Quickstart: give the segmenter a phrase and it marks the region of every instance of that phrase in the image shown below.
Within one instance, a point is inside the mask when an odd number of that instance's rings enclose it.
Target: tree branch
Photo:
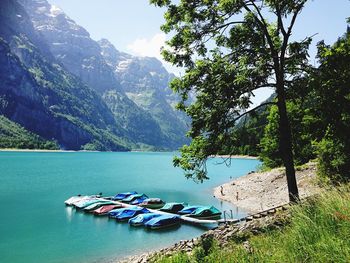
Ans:
[[[296,9],[294,13],[290,24],[288,28],[287,33],[284,37],[283,43],[281,49],[281,61],[282,67],[284,66],[284,62],[285,54],[287,47],[289,38],[291,34],[292,29],[294,25],[298,14],[301,9],[302,9],[303,5],[304,4],[300,4]]]
[[[244,116],[251,113],[264,106],[271,105],[276,105],[276,103],[274,102],[267,102],[263,103],[252,109],[241,114],[234,119],[233,122],[235,122]]]
[[[259,9],[256,5],[253,0],[249,0],[249,1],[253,7],[254,7],[257,12],[259,16],[259,17],[256,16],[253,11],[249,8],[248,4],[244,2],[243,5],[246,11],[254,15],[254,17],[256,21],[264,33],[265,36],[269,44],[271,52],[271,54],[274,60],[278,59],[278,54],[275,49],[272,39],[268,31],[268,27]],[[260,20],[259,18],[260,16]]]
[[[286,37],[287,33],[285,29],[283,24],[281,12],[279,4],[277,3],[275,7],[276,9],[276,14],[278,21],[278,27],[281,31],[284,37]]]

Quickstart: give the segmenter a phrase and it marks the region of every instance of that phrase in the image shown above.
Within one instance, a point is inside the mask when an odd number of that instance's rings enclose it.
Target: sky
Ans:
[[[160,29],[160,25],[164,23],[163,15],[165,10],[149,4],[149,0],[48,0],[50,3],[59,7],[71,18],[80,25],[87,29],[93,39],[98,40],[102,38],[106,38],[113,43],[118,50],[140,56],[152,56],[162,60],[159,51],[167,37]],[[327,44],[331,44],[346,31],[346,18],[350,16],[350,0],[309,0],[298,19],[295,25],[292,37],[295,40],[302,40],[307,36],[311,36],[315,34],[313,43],[310,49],[310,59],[313,64],[316,64],[315,56],[316,54],[316,43],[323,39]],[[272,93],[267,89],[263,89],[258,92],[253,100],[254,104],[259,102],[268,97]],[[163,62],[168,70],[178,74],[180,71]]]

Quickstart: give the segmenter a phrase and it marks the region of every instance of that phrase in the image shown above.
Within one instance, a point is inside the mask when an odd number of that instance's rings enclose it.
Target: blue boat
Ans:
[[[120,208],[114,209],[108,212],[108,216],[111,218],[115,218],[121,213],[125,210],[127,209],[131,209],[130,207],[128,208]]]
[[[203,206],[187,206],[182,209],[183,210],[178,211],[179,214],[184,215],[190,214],[197,210],[199,208],[205,207]]]
[[[111,199],[114,200],[121,200],[126,198],[130,196],[130,195],[134,195],[138,193],[135,191],[130,191],[132,192],[128,192],[120,193],[116,195]]]
[[[164,201],[159,198],[150,198],[146,199],[140,204],[139,205],[147,208],[154,209],[159,209],[163,207],[164,207],[165,203]]]
[[[142,197],[134,199],[131,203],[133,205],[138,205],[142,203],[146,200],[149,199],[143,196]]]
[[[141,198],[146,198],[144,199],[148,198],[148,196],[144,194],[135,194],[131,195],[121,200],[123,201],[121,202],[130,203],[136,199]]]
[[[140,214],[150,213],[150,211],[148,209],[140,207],[136,207],[134,208],[129,208],[124,210],[118,214],[115,218],[118,221],[122,221],[129,220],[131,218],[136,216]]]
[[[179,216],[175,215],[162,215],[152,219],[145,223],[145,225],[147,228],[154,229],[158,229],[176,226],[179,225],[181,220]]]
[[[189,204],[185,203],[182,203],[170,202],[172,203],[167,203],[161,208],[158,210],[170,213],[176,213],[181,210]]]
[[[129,219],[128,223],[133,226],[139,226],[143,225],[150,220],[156,217],[162,216],[160,215],[162,214],[154,213],[148,213],[144,214],[140,214],[130,219]]]

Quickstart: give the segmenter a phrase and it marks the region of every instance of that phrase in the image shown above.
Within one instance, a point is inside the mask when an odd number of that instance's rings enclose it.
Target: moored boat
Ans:
[[[133,208],[131,207],[127,208],[119,208],[111,210],[108,212],[108,216],[111,218],[115,218],[123,211],[127,209]]]
[[[130,219],[129,219],[128,223],[133,226],[141,226],[148,222],[150,220],[156,217],[162,216],[160,215],[162,214],[154,213],[146,213],[144,214],[140,214]]]
[[[197,208],[197,209],[192,212],[192,213],[187,215],[187,216],[200,219],[218,219],[220,218],[222,213],[216,208],[212,206],[205,206],[203,207]]]
[[[76,203],[86,200],[97,197],[95,196],[88,196],[76,195],[78,196],[73,196],[68,199],[64,202],[67,206],[74,206]]]
[[[84,209],[84,208],[89,206],[93,204],[101,202],[101,199],[99,198],[90,198],[92,199],[88,199],[85,201],[76,203],[75,206],[78,209]]]
[[[102,216],[103,215],[107,215],[111,210],[116,209],[121,207],[121,205],[113,204],[115,205],[104,205],[97,209],[92,212],[96,215]]]
[[[102,206],[106,205],[110,205],[114,204],[115,206],[115,202],[106,200],[102,200],[99,202],[97,202],[90,205],[84,208],[84,211],[89,212],[89,211],[93,211],[97,209]],[[120,206],[121,208],[121,205]]]
[[[138,193],[135,191],[130,191],[132,192],[128,192],[120,193],[118,194],[113,197],[112,196],[112,200],[116,200],[116,201],[124,199],[132,195],[134,195]]]
[[[76,196],[73,196],[63,202],[68,206],[70,206],[75,202],[80,201],[83,197],[80,195]]]
[[[199,208],[205,207],[203,206],[187,206],[182,209],[183,210],[178,211],[178,214],[185,215],[190,214]]]
[[[137,198],[133,200],[130,204],[135,205],[139,205],[144,202],[144,201],[149,198],[147,198],[144,196]]]
[[[147,198],[149,199],[145,199],[142,203],[139,204],[140,206],[152,209],[158,209],[162,208],[165,204],[166,203],[159,198]]]
[[[180,217],[176,215],[162,215],[152,219],[145,223],[145,226],[150,229],[157,229],[173,227],[179,225],[181,221]]]
[[[148,198],[148,196],[144,194],[135,194],[128,196],[128,197],[121,200],[122,202],[126,203],[130,203],[134,201],[135,199],[144,198]]]
[[[169,202],[171,203],[167,203],[161,208],[158,210],[170,213],[176,213],[181,210],[186,206],[189,204],[185,203],[181,203],[173,202]]]
[[[122,221],[129,220],[129,219],[134,217],[140,214],[150,213],[150,211],[148,209],[140,207],[135,207],[133,208],[128,208],[122,211],[117,215],[114,218],[118,221]]]
[[[89,201],[97,199],[97,197],[95,196],[85,196],[80,199],[76,201],[72,202],[72,206],[77,207],[81,207],[79,206]]]

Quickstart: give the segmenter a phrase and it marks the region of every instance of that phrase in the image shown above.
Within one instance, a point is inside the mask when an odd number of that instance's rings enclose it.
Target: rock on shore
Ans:
[[[159,257],[171,257],[174,253],[183,252],[189,254],[193,253],[193,250],[205,243],[211,242],[215,241],[222,249],[227,249],[229,242],[237,236],[242,237],[250,233],[255,235],[263,232],[266,227],[273,228],[279,228],[284,225],[289,215],[287,211],[281,211],[275,214],[270,214],[260,218],[249,221],[245,221],[238,224],[225,224],[221,225],[215,229],[203,233],[200,237],[189,240],[183,240],[171,246],[155,252],[144,253],[144,254],[126,258],[118,263],[137,263],[156,262]],[[249,241],[242,240],[245,248],[250,249]]]

